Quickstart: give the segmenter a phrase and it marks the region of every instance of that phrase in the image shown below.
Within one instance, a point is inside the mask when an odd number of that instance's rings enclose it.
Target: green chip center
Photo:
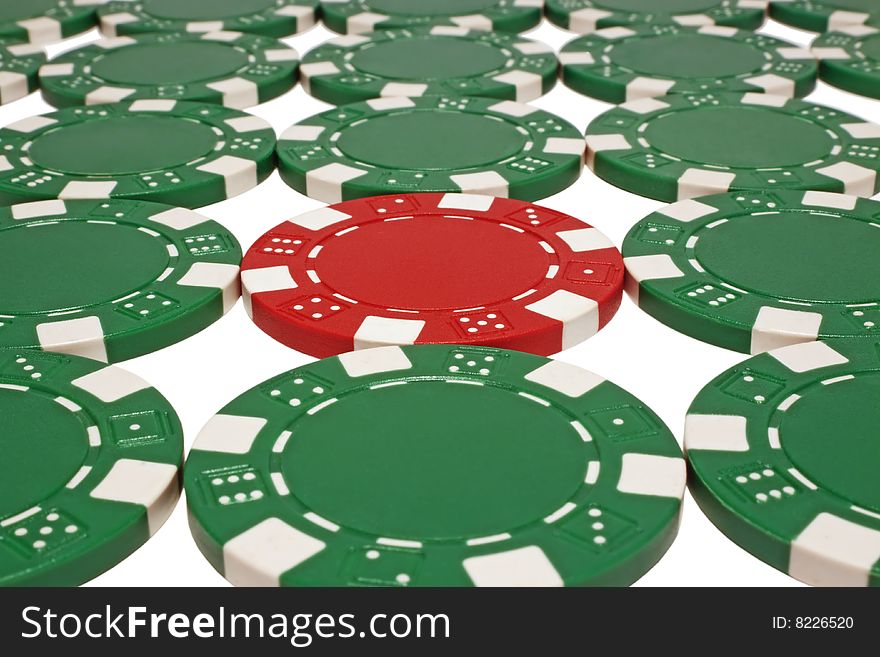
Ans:
[[[726,78],[760,70],[767,62],[760,50],[748,44],[734,39],[700,34],[671,34],[648,38],[627,40],[613,46],[609,56],[615,64],[640,74],[651,76],[670,76],[678,79],[697,78]]]
[[[9,23],[13,23],[20,20],[43,16],[50,14],[52,10],[56,8],[58,4],[58,0],[6,0],[0,3],[0,22]]]
[[[781,417],[780,436],[782,448],[799,470],[822,490],[830,491],[845,501],[846,506],[854,505],[880,514],[880,486],[877,481],[880,470],[880,440],[877,429],[880,424],[880,372],[858,372],[853,379],[826,385],[818,385],[802,393],[802,397]]]
[[[594,8],[622,12],[630,12],[638,14],[649,13],[677,14],[693,12],[700,12],[715,9],[721,4],[723,0],[651,0],[647,2],[643,0],[596,0],[590,3]]]
[[[230,76],[248,65],[248,56],[246,52],[230,45],[208,41],[138,44],[111,51],[92,63],[92,74],[99,79],[118,84],[147,85],[173,85],[220,79]]]
[[[508,60],[504,52],[488,43],[432,36],[421,36],[384,42],[374,46],[357,51],[350,61],[355,69],[381,78],[417,81],[444,80],[449,78],[476,77],[502,68]]]
[[[257,14],[276,6],[275,0],[143,0],[144,13],[163,19],[194,21],[205,21],[230,19],[251,14]]]
[[[88,452],[88,436],[82,422],[70,411],[54,400],[55,395],[24,392],[0,388],[0,421],[2,425],[0,438],[0,519],[11,517],[41,504],[53,494],[64,487],[80,469]],[[26,380],[21,385],[30,385]]]
[[[488,9],[495,8],[498,4],[498,0],[420,0],[416,2],[409,0],[367,0],[364,4],[369,5],[369,11],[398,16],[425,17],[438,16],[455,16],[479,13],[483,13]]]
[[[520,153],[528,139],[511,123],[476,114],[458,113],[435,110],[412,110],[376,116],[360,123],[351,124],[342,130],[336,145],[348,158],[385,169],[433,170],[463,170],[495,164]]]
[[[74,123],[46,131],[35,138],[29,150],[29,155],[34,164],[45,169],[75,175],[108,176],[128,175],[159,171],[183,165],[211,153],[220,138],[205,124],[181,118],[158,116],[131,115]]]
[[[696,258],[706,271],[735,287],[771,298],[808,302],[844,304],[876,302],[880,297],[880,230],[867,222],[844,216],[834,216],[804,212],[781,212],[737,217],[713,228],[700,231],[695,251]]]
[[[22,225],[0,231],[0,314],[14,315],[63,311],[88,307],[113,301],[140,289],[156,280],[168,266],[169,257],[163,242],[131,226],[123,224],[88,223],[81,221],[61,221],[28,227]]]
[[[759,107],[717,107],[706,105],[698,108],[682,110],[665,114],[650,122],[644,133],[645,139],[659,151],[691,163],[749,169],[757,168],[798,166],[827,158],[837,144],[828,134],[825,127],[802,117],[788,114],[781,110]]]
[[[588,460],[596,458],[592,445],[583,442],[570,426],[570,418],[505,389],[451,383],[444,380],[422,380],[346,395],[317,414],[300,418],[282,456],[282,473],[293,494],[317,514],[339,525],[374,536],[421,540],[462,540],[499,534],[539,522],[570,500],[583,484]]]

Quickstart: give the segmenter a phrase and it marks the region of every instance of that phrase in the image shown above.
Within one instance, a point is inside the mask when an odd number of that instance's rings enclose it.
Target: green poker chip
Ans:
[[[763,561],[797,579],[816,586],[880,587],[880,490],[877,486],[878,446],[875,429],[880,421],[880,365],[877,341],[838,340],[797,345],[758,355],[719,376],[701,391],[688,412],[685,435],[690,471],[690,489],[699,505],[713,523],[733,541]]]
[[[765,21],[767,0],[546,0],[546,13],[548,20],[560,27],[582,34],[587,34],[602,28],[617,26],[637,26],[651,23],[686,26],[722,25],[749,30],[759,29]]]
[[[561,362],[505,350],[443,345],[379,348],[345,354],[285,373],[241,395],[210,421],[196,440],[184,471],[191,526],[197,544],[213,566],[233,584],[245,586],[544,586],[623,585],[637,580],[660,559],[676,535],[685,480],[685,465],[674,437],[657,416],[632,395],[592,373]]]
[[[821,35],[813,42],[813,52],[820,60],[820,76],[826,82],[847,91],[874,98],[880,98],[880,27],[865,25],[855,25],[846,27],[840,27],[838,31]]]
[[[24,97],[28,95],[39,87],[38,71],[46,60],[46,54],[40,46],[24,43],[18,41],[0,38],[0,105],[6,104]]]
[[[148,32],[198,32],[241,31],[279,38],[305,31],[315,25],[318,0],[112,0],[98,10],[101,29],[108,36],[140,34]]]
[[[271,174],[274,168],[275,133],[267,122],[254,116],[217,105],[177,101],[170,99],[145,99],[113,104],[66,108],[46,115],[30,117],[0,129],[0,164],[0,202],[7,204],[46,199],[121,198],[147,200],[188,207],[204,206],[235,196],[254,187]]]
[[[671,25],[646,25],[642,26],[604,28],[576,39],[565,46],[560,55],[563,83],[580,93],[615,104],[676,93],[761,92],[790,97],[802,97],[812,92],[816,84],[817,64],[811,52],[775,38],[727,27],[709,26],[690,28]]]
[[[544,0],[420,0],[416,3],[409,0],[321,0],[321,12],[323,21],[329,29],[342,34],[359,34],[382,30],[444,25],[487,31],[522,32],[538,26],[542,19]]]
[[[0,38],[18,40],[36,44],[52,43],[88,30],[96,25],[96,9],[107,0],[5,0],[0,7]]]
[[[627,191],[666,202],[729,191],[782,190],[817,190],[869,197],[880,191],[880,126],[835,109],[795,99],[766,94],[703,93],[674,95],[631,101],[603,113],[587,129],[588,164],[600,178]]]
[[[0,434],[0,501],[0,586],[76,586],[98,576],[130,555],[156,532],[172,512],[179,496],[183,446],[182,429],[175,411],[159,392],[131,373],[88,359],[62,354],[0,350],[0,414],[3,418],[3,430]]]
[[[833,338],[876,340],[880,337],[880,261],[874,256],[880,248],[880,233],[877,229],[880,202],[824,192],[767,191],[718,195],[683,201],[660,210],[637,224],[624,240],[623,252],[628,274],[627,290],[640,307],[662,322],[697,339],[741,352],[758,353],[796,343]]]
[[[550,91],[556,83],[558,62],[551,48],[541,43],[514,35],[444,26],[388,30],[362,36],[352,35],[331,40],[305,54],[302,69],[303,86],[314,96],[329,103],[339,105],[385,96],[416,96],[449,94],[491,97],[526,102],[537,98]]]
[[[327,203],[386,194],[425,192],[463,192],[531,200],[541,199],[565,189],[578,179],[583,163],[584,141],[575,127],[559,117],[517,102],[477,97],[427,96],[414,98],[387,97],[346,105],[309,118],[285,130],[278,142],[279,170],[285,182],[301,193]]]
[[[162,33],[105,39],[66,53],[54,59],[40,70],[43,98],[56,107],[88,105],[155,98],[218,103],[225,106],[241,109],[265,102],[286,92],[296,84],[300,56],[295,50],[272,38],[225,31],[204,33]]]
[[[880,7],[875,0],[773,0],[770,4],[770,16],[775,20],[799,28],[816,32],[837,31],[840,27],[863,24],[871,18],[880,18]]]
[[[56,200],[19,204],[0,211],[0,348],[25,348],[74,354],[105,362],[117,362],[152,352],[191,336],[223,316],[236,302],[240,293],[239,272],[241,250],[234,236],[220,225],[192,211],[158,204],[123,200]]]

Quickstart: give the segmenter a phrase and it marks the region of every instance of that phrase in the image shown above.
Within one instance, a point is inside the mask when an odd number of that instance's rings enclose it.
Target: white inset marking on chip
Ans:
[[[684,274],[668,254],[656,254],[644,256],[633,256],[623,259],[627,270],[626,285],[626,291],[638,305],[639,299],[639,287],[642,282],[647,281],[684,277]]]
[[[101,199],[110,198],[111,194],[117,186],[117,181],[110,180],[108,181],[72,181],[66,184],[58,194],[58,198],[68,200],[93,199]]]
[[[29,219],[39,217],[60,216],[66,214],[67,210],[66,205],[63,200],[50,200],[46,201],[38,201],[19,204],[11,206],[11,210],[13,219],[20,220]]]
[[[598,230],[594,228],[585,228],[558,232],[556,235],[566,243],[575,252],[584,252],[604,249],[613,248],[614,244],[603,234]]]
[[[747,433],[747,419],[741,416],[725,415],[710,415],[690,414],[686,416],[685,433],[685,446],[687,450],[699,450],[733,452],[746,452],[750,450]]]
[[[338,163],[333,163],[318,168],[306,173],[306,192],[309,197],[331,204],[343,202],[342,191],[344,184],[367,174],[367,170],[353,167]]]
[[[509,183],[501,174],[495,171],[487,171],[468,174],[451,175],[450,180],[464,193],[477,193],[505,198],[509,197]]]

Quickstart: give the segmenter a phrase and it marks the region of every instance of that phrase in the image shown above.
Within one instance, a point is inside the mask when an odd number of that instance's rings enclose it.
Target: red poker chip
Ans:
[[[242,264],[242,282],[246,309],[258,327],[287,346],[319,358],[384,345],[449,343],[494,346],[549,356],[584,341],[610,321],[620,305],[624,276],[623,258],[608,238],[584,222],[559,212],[517,200],[462,194],[414,194],[375,197],[340,203],[291,219],[268,232],[251,247]]]

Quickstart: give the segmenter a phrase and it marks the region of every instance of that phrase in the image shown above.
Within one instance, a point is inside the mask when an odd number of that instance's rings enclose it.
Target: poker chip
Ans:
[[[817,190],[869,197],[879,191],[880,126],[829,107],[767,94],[704,93],[671,95],[660,99],[642,99],[619,105],[596,118],[587,129],[588,163],[599,177],[618,187],[653,199],[672,201],[728,191],[783,190]]]
[[[26,118],[0,129],[0,202],[6,204],[45,199],[122,198],[148,200],[187,207],[199,207],[226,199],[251,189],[271,174],[274,168],[275,133],[269,124],[257,117],[217,105],[184,102],[167,99],[146,99],[113,104],[67,108],[48,114]]]
[[[624,271],[620,253],[601,232],[574,218],[549,209],[514,200],[463,194],[421,194],[379,197],[347,202],[314,211],[279,225],[260,238],[248,252],[241,268],[246,309],[260,329],[294,349],[319,357],[383,345],[436,343],[498,346],[550,356],[590,338],[612,318],[620,305]]]
[[[522,353],[477,347],[433,345],[401,348],[393,346],[345,354],[285,373],[243,394],[212,418],[197,438],[184,471],[192,534],[208,561],[233,584],[245,586],[535,586],[626,585],[638,579],[661,558],[676,534],[685,480],[685,465],[674,437],[657,416],[635,397],[595,374],[564,363]]]
[[[546,14],[549,21],[563,28],[582,34],[590,33],[602,28],[618,26],[634,26],[654,23],[671,25],[692,26],[723,25],[752,31],[761,27],[765,20],[767,0],[546,0]]]
[[[149,32],[196,32],[241,31],[279,38],[305,31],[315,25],[318,0],[112,0],[98,10],[101,29],[108,36],[139,34]]]
[[[39,67],[46,61],[46,55],[42,48],[38,46],[0,38],[0,105],[6,104],[24,97],[37,89],[39,85],[38,74]]]
[[[285,93],[296,84],[299,61],[298,52],[279,41],[266,37],[235,32],[224,31],[203,33],[162,33],[104,39],[61,55],[40,69],[43,98],[56,107],[110,103],[140,99],[169,99],[217,103],[230,107],[241,109],[262,103]]]
[[[811,52],[775,38],[727,27],[713,26],[689,28],[672,25],[646,25],[642,26],[605,28],[576,39],[565,46],[560,54],[563,82],[579,93],[616,104],[646,98],[660,97],[672,93],[760,92],[789,97],[802,97],[812,92],[816,84],[817,64]]]
[[[278,143],[279,170],[284,181],[295,190],[326,203],[387,194],[423,192],[463,192],[532,200],[548,197],[574,184],[581,172],[585,144],[578,130],[562,118],[525,104],[478,97],[427,96],[415,98],[387,97],[346,105],[312,117],[285,130]]]
[[[89,30],[96,25],[96,10],[105,0],[7,0],[0,9],[0,38],[18,40],[36,44],[42,44],[60,41],[64,38]]]
[[[190,336],[217,320],[234,305],[239,295],[240,248],[234,236],[222,226],[191,211],[158,204],[114,199],[110,200],[42,201],[0,208],[0,348],[35,349],[87,357],[104,362],[116,362],[152,352]]]
[[[875,0],[773,0],[770,4],[770,16],[775,20],[796,27],[816,32],[835,31],[844,26],[863,24],[873,16],[880,17],[880,9]]]
[[[544,0],[421,0],[414,2],[403,0],[320,0],[323,21],[328,28],[341,34],[360,34],[380,30],[443,25],[486,31],[523,32],[537,26],[542,20]]]
[[[0,434],[0,490],[2,498],[0,517],[0,586],[76,586],[97,576],[123,560],[149,539],[170,515],[179,497],[183,445],[181,425],[174,410],[161,394],[138,377],[123,370],[91,360],[68,355],[6,350],[0,352],[0,414],[3,418],[3,430]]]
[[[768,191],[720,195],[679,202],[654,213],[635,226],[624,241],[623,252],[628,275],[627,290],[640,307],[664,323],[695,338],[741,352],[758,353],[797,343],[832,338],[875,340],[880,336],[880,263],[875,255],[880,245],[877,219],[880,214],[880,202],[823,192]]]
[[[838,31],[822,35],[813,42],[813,52],[821,62],[820,71],[821,78],[826,82],[847,91],[874,98],[880,98],[880,27],[864,25],[842,26]]]
[[[444,26],[382,31],[365,36],[353,35],[333,39],[307,53],[302,66],[303,85],[314,97],[338,105],[387,96],[461,95],[490,97],[526,102],[537,98],[550,91],[556,83],[558,62],[552,49],[544,44],[514,35]]]
[[[840,340],[794,345],[754,357],[718,377],[699,394],[688,412],[685,437],[691,473],[690,488],[702,510],[729,538],[760,559],[799,580],[817,586],[880,586],[880,500],[878,496],[876,427],[880,419],[880,368],[875,341]]]

